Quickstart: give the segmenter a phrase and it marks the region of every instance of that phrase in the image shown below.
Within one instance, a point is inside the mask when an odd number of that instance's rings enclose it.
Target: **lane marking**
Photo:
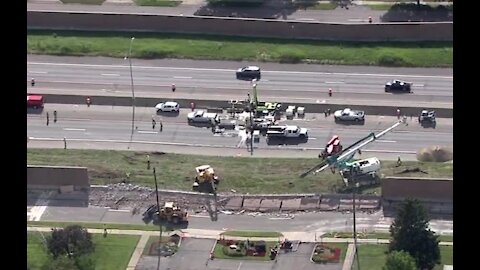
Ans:
[[[153,131],[137,131],[138,133],[145,134],[156,134],[159,132]]]
[[[46,74],[49,72],[41,71],[29,71],[30,74]]]
[[[63,130],[68,131],[86,131],[86,129],[72,128],[63,128]]]
[[[113,74],[109,73],[100,74],[103,76],[120,76],[120,74]]]
[[[179,79],[191,79],[194,77],[180,76],[175,76],[172,78]]]
[[[395,143],[398,141],[388,140],[376,140],[376,142],[389,143]]]
[[[325,84],[345,84],[345,82],[341,81],[336,82],[338,81],[325,81]]]
[[[424,78],[437,78],[453,80],[453,76],[446,76],[424,75],[413,75],[391,74],[385,74],[357,73],[353,73],[331,72],[316,72],[284,71],[262,71],[265,73],[294,74],[333,75],[367,76],[376,77],[401,77]],[[34,65],[64,66],[82,66],[87,67],[110,68],[121,68],[126,69],[130,66],[112,65],[84,64],[62,63],[36,62],[27,62],[27,64]],[[156,67],[150,66],[132,66],[138,69],[160,69],[177,70],[214,71],[231,72],[236,69],[219,69],[197,68],[190,68],[168,67],[164,67],[160,66]]]

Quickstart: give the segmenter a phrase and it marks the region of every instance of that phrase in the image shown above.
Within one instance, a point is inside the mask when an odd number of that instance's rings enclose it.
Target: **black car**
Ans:
[[[260,80],[261,76],[261,72],[259,67],[255,66],[245,66],[247,67],[239,68],[236,72],[236,78],[239,79],[246,79],[250,80],[255,79]]]
[[[409,92],[410,94],[411,90],[412,83],[410,83],[398,80],[392,80],[394,81],[387,82],[385,85],[385,92],[396,91]]]

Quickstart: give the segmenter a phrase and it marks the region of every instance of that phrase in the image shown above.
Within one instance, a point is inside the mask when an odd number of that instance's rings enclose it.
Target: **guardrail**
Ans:
[[[374,115],[395,116],[396,114],[397,107],[392,106],[372,105],[357,105],[353,106],[350,104],[328,104],[306,103],[298,103],[291,102],[282,104],[284,108],[289,105],[300,106],[306,107],[306,113],[322,113],[329,108],[332,111],[343,109],[346,107],[352,107],[358,110],[363,110],[368,115]],[[190,108],[190,103],[195,101],[195,108],[201,109],[216,108],[224,108],[225,110],[231,107],[228,101],[212,100],[202,100],[176,99],[175,101],[179,103],[182,108]],[[132,97],[106,96],[91,96],[92,105],[125,106],[132,106]],[[85,104],[85,96],[75,95],[67,95],[45,94],[45,102],[48,103],[71,104]],[[135,105],[138,107],[153,107],[159,102],[159,98],[135,97]],[[434,108],[430,107],[427,109],[435,110],[437,117],[444,118],[453,118],[453,108]],[[400,107],[402,115],[410,116],[411,115],[416,116],[422,108],[414,107]]]

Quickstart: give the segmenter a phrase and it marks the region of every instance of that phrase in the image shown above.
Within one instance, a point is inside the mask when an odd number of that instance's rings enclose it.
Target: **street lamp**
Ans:
[[[128,58],[129,62],[130,76],[131,82],[132,102],[132,119],[131,132],[130,143],[132,142],[134,130],[135,114],[135,97],[134,90],[133,73],[131,59],[131,54],[133,42],[135,38],[133,37],[132,36],[130,43],[128,55],[126,58]]]
[[[358,187],[359,189],[359,184],[356,180],[356,175],[358,172],[358,167],[354,166],[350,166],[350,179],[354,185],[352,197],[353,197],[353,232],[355,251],[355,256],[357,259],[357,269],[360,270],[360,266],[358,252],[357,238],[356,223],[356,195],[355,197]]]

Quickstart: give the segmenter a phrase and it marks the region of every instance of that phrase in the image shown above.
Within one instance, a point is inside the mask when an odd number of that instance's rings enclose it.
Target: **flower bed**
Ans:
[[[331,247],[327,245],[321,244],[317,245],[316,245],[312,256],[312,260],[316,263],[339,263],[340,259],[341,251],[341,249],[336,247]]]

